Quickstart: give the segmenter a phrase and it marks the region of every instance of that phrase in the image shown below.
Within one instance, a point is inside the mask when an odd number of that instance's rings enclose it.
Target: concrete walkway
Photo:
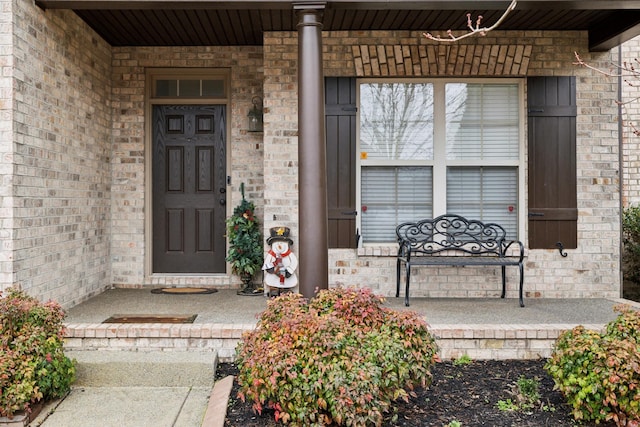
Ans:
[[[64,354],[77,361],[77,379],[68,395],[63,399],[50,403],[30,425],[35,426],[56,427],[219,427],[215,424],[204,424],[212,392],[216,360],[215,352],[146,352],[124,351],[71,351]],[[220,396],[212,401],[220,401]]]

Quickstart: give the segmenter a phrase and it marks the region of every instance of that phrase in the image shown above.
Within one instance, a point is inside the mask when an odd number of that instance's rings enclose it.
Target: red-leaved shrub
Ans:
[[[240,398],[252,401],[254,409],[259,412],[265,407],[274,408],[276,420],[296,426],[321,426],[333,423],[352,426],[381,425],[385,413],[393,412],[393,402],[400,398],[407,399],[409,391],[416,385],[427,386],[431,383],[430,367],[437,361],[437,347],[425,321],[415,313],[407,311],[396,311],[382,306],[383,299],[375,295],[368,289],[339,289],[321,290],[317,296],[308,303],[301,295],[290,293],[271,300],[261,316],[256,329],[245,334],[237,352],[237,362],[239,369]]]
[[[64,316],[62,308],[55,302],[42,303],[20,291],[9,289],[5,295],[0,294],[0,416],[10,416],[19,411],[29,411],[32,404],[37,401],[61,397],[70,389],[70,385],[75,378],[75,365],[63,353],[64,328],[62,323]]]

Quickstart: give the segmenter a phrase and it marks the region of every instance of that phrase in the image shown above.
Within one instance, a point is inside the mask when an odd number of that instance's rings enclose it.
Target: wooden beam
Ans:
[[[165,9],[169,10],[184,9],[292,9],[293,5],[301,2],[274,0],[158,0],[34,0],[38,6],[45,9],[102,10],[116,9],[127,10],[134,10]],[[463,11],[478,10],[503,10],[510,4],[509,0],[429,0],[425,1],[407,0],[334,0],[327,3],[327,9],[378,10],[459,10]],[[580,1],[558,0],[518,0],[516,10],[629,10],[640,9],[640,0],[584,0]]]
[[[182,1],[164,0],[133,0],[129,1],[123,0],[35,0],[35,4],[43,9],[99,10],[222,10],[227,9],[232,10],[263,9],[277,9],[292,10],[292,3],[289,1],[267,0],[236,0],[232,1],[226,0],[186,0]]]
[[[639,35],[640,35],[640,10],[635,10],[631,11],[618,11],[614,12],[602,21],[595,24],[589,30],[589,50],[594,52],[597,51],[607,51]]]

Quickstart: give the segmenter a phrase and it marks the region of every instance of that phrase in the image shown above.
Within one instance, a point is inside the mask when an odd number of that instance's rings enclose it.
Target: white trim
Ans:
[[[434,159],[446,159],[446,112],[444,108],[442,109],[435,108],[436,105],[446,106],[445,82],[440,80],[434,85]],[[433,170],[433,216],[435,217],[446,213],[446,202],[447,198],[446,179],[446,173],[447,163],[442,161],[434,163]]]
[[[524,242],[529,240],[526,237],[526,230],[525,226],[528,220],[528,209],[526,193],[527,184],[526,181],[527,177],[526,173],[527,163],[527,146],[526,142],[527,134],[525,128],[527,121],[526,102],[527,102],[525,93],[526,79],[517,79],[519,86],[520,108],[519,121],[520,127],[519,132],[520,136],[519,151],[518,183],[518,240]],[[525,244],[525,248],[529,245]]]

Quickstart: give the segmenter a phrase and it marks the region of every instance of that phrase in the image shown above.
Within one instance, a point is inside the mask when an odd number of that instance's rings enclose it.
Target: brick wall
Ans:
[[[293,32],[266,33],[264,47],[109,47],[69,11],[43,11],[28,3],[4,1],[0,20],[13,26],[13,37],[0,36],[0,43],[14,47],[3,51],[0,93],[4,135],[11,135],[0,142],[1,168],[13,170],[0,185],[0,220],[4,245],[0,257],[0,277],[3,288],[15,282],[43,299],[54,297],[68,307],[112,284],[127,286],[156,285],[197,285],[236,286],[239,279],[225,274],[204,276],[147,275],[145,271],[145,134],[145,68],[150,67],[193,67],[228,68],[232,74],[227,169],[233,180],[227,206],[228,214],[239,201],[238,185],[245,181],[248,197],[257,204],[265,232],[274,225],[290,226],[297,243],[297,34]],[[572,297],[619,296],[619,198],[617,169],[618,149],[614,82],[598,73],[572,65],[575,50],[596,66],[607,66],[611,54],[589,54],[585,32],[493,32],[487,37],[466,39],[454,53],[443,49],[421,38],[417,32],[362,32],[328,32],[324,34],[324,67],[326,76],[372,75],[395,72],[409,76],[434,75],[465,75],[466,69],[487,75],[578,75],[578,176],[579,248],[563,258],[554,250],[528,251],[525,288],[529,297]],[[330,284],[369,286],[386,296],[395,293],[394,248],[370,247],[360,250],[330,250]],[[498,274],[488,269],[464,268],[421,271],[415,275],[413,295],[440,296],[498,296]],[[246,133],[246,117],[253,96],[264,94],[265,134]],[[508,297],[515,297],[515,277],[510,276]]]
[[[620,291],[619,254],[619,205],[618,150],[615,96],[615,82],[595,72],[574,66],[574,50],[595,66],[605,66],[613,57],[608,53],[592,54],[588,52],[586,33],[579,32],[493,32],[486,37],[464,39],[458,47],[443,47],[420,37],[418,32],[359,31],[355,32],[324,32],[323,55],[325,76],[375,76],[395,73],[400,76],[466,76],[465,71],[477,70],[478,75],[530,76],[553,75],[577,75],[578,121],[577,173],[579,220],[579,248],[563,259],[557,250],[528,250],[525,272],[526,297],[617,297]],[[265,113],[265,153],[278,153],[273,155],[265,154],[265,182],[271,183],[265,190],[265,227],[280,223],[291,226],[296,241],[297,159],[296,113],[297,109],[296,76],[297,34],[287,32],[265,33],[265,98],[270,108]],[[357,250],[330,250],[330,285],[368,286],[385,295],[395,295],[395,247],[367,247]],[[412,275],[412,295],[439,297],[493,297],[499,295],[499,273],[486,268],[459,267],[454,269],[421,269]],[[507,297],[516,297],[517,281],[514,272],[510,272]]]
[[[0,164],[0,177],[11,177],[13,170],[13,78],[14,73],[13,66],[13,36],[11,31],[1,31],[0,36]],[[2,244],[0,248],[0,290],[4,289],[13,283],[13,243],[11,239],[13,227],[13,188],[11,179],[1,179],[0,184],[0,240]],[[14,3],[10,0],[4,0],[0,2],[2,6],[0,10],[0,24],[2,28],[12,28]]]
[[[298,241],[297,229],[298,215],[298,137],[297,51],[297,33],[281,32],[272,32],[264,34],[264,62],[265,66],[264,85],[265,102],[264,121],[264,144],[265,148],[264,165],[265,181],[269,185],[265,187],[264,200],[264,225],[265,230],[275,226],[287,226],[293,230],[294,252]]]
[[[3,74],[2,87],[3,108],[2,169],[4,178],[2,182],[2,287],[17,285],[42,300],[54,298],[67,308],[111,285],[109,252],[110,148],[111,144],[110,127],[110,48],[71,11],[43,11],[29,2],[3,1],[3,11],[11,10],[11,21],[5,19],[3,36],[3,40],[13,50],[3,58],[3,69],[12,70]]]
[[[189,68],[218,68],[231,69],[231,107],[227,114],[230,137],[227,141],[227,173],[231,176],[232,182],[227,199],[227,214],[230,215],[241,198],[239,190],[240,183],[245,182],[245,196],[257,205],[258,216],[262,219],[263,179],[263,155],[262,134],[247,132],[247,114],[252,106],[252,98],[257,95],[262,97],[262,47],[118,47],[113,49],[112,77],[113,85],[113,110],[112,211],[112,260],[113,282],[116,286],[134,287],[151,284],[156,286],[185,285],[197,286],[212,285],[221,287],[236,286],[241,282],[237,277],[224,274],[212,275],[150,275],[145,272],[145,156],[146,147],[144,114],[145,108],[145,71],[146,67]]]
[[[634,130],[640,130],[640,88],[640,79],[637,74],[630,71],[623,71],[622,95],[621,99],[623,103],[621,109],[624,126],[622,135],[623,139],[623,162],[622,169],[624,186],[623,191],[623,206],[640,205],[640,136],[634,134]],[[640,36],[621,45],[622,65],[636,70],[640,69],[638,61],[640,57]],[[610,71],[610,67],[605,70]]]

